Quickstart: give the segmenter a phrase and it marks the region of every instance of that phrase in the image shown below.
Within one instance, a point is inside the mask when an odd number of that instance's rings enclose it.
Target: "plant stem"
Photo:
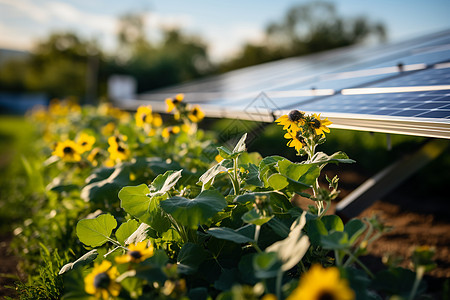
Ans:
[[[283,271],[281,270],[277,273],[276,282],[276,295],[277,299],[281,300],[282,298],[281,289],[282,285]]]
[[[118,246],[116,247],[105,254],[104,254],[103,258],[104,256],[106,259],[107,256],[115,251],[121,247]]]
[[[419,266],[417,269],[416,273],[416,277],[410,294],[408,298],[408,300],[413,300],[414,298],[420,283],[425,271],[425,269],[423,266]]]
[[[373,280],[375,277],[375,276],[360,260],[349,251],[345,251],[347,255],[348,255],[365,271]]]
[[[261,226],[260,225],[256,225],[255,228],[255,232],[254,237],[255,243],[257,243],[259,238],[260,230]]]
[[[336,250],[335,248],[334,252],[336,261],[336,265],[339,266],[343,265],[342,264],[341,258],[340,255],[339,250]]]

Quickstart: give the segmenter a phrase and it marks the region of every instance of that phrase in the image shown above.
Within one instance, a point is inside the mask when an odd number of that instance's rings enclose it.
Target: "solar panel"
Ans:
[[[386,132],[445,138],[450,138],[450,30],[402,42],[371,47],[363,46],[354,46],[296,58],[291,58],[229,72],[225,74],[139,95],[138,99],[130,99],[117,104],[124,108],[133,109],[142,104],[151,104],[155,111],[165,112],[164,99],[178,93],[185,93],[185,101],[201,104],[207,116],[247,119],[254,120],[256,115],[258,120],[270,122],[277,116],[285,113],[294,108],[309,112],[321,113],[334,123],[334,127],[351,129]]]

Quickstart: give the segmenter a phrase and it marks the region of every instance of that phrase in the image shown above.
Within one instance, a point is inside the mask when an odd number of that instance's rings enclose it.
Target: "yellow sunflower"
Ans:
[[[113,136],[108,139],[109,146],[108,151],[110,155],[110,160],[115,161],[121,161],[126,160],[129,156],[130,154],[129,149],[126,148],[125,144],[121,141],[119,137]]]
[[[115,123],[111,122],[107,124],[101,128],[101,131],[102,135],[106,136],[110,135],[114,132],[116,125],[115,127]]]
[[[165,138],[169,138],[170,136],[174,134],[178,134],[180,131],[180,127],[178,126],[170,126],[165,128],[164,128],[161,135]]]
[[[189,112],[188,117],[192,122],[197,123],[201,121],[204,117],[205,115],[203,111],[201,109],[199,105],[195,105]]]
[[[160,114],[156,113],[154,114],[153,115],[152,122],[152,126],[157,127],[161,127],[163,123],[163,121]]]
[[[89,151],[93,148],[92,147],[96,140],[94,136],[89,135],[85,133],[81,133],[77,140],[77,142],[80,146],[82,148],[83,152]]]
[[[319,265],[313,265],[308,272],[301,277],[298,287],[297,287],[286,300],[320,300],[324,299],[331,300],[351,300],[355,299],[355,293],[350,287],[347,280],[340,278],[339,269],[335,267],[323,268]]]
[[[95,265],[93,271],[84,278],[85,286],[85,290],[88,294],[95,295],[96,298],[107,299],[111,296],[115,297],[119,295],[121,286],[114,280],[120,275],[116,267],[112,267],[112,263],[104,259],[100,265],[98,264]]]
[[[304,121],[305,113],[297,110],[291,110],[288,115],[284,115],[274,121],[279,125],[283,125],[283,130],[299,131],[299,125],[302,125]]]
[[[166,102],[167,107],[166,112],[170,113],[173,109],[177,108],[179,104],[183,101],[184,97],[184,94],[178,94],[174,97],[176,98],[168,98],[165,100]]]
[[[293,147],[297,150],[295,151],[300,151],[305,145],[304,140],[301,129],[298,129],[298,130],[294,132],[288,131],[284,136],[284,138],[289,139],[290,139],[287,144],[287,146],[292,147]]]
[[[328,134],[330,131],[330,130],[327,126],[331,125],[333,123],[327,119],[329,118],[326,118],[322,120],[320,118],[320,113],[319,115],[315,114],[313,114],[313,117],[310,122],[311,127],[314,129],[316,134],[319,135],[324,135],[326,131]]]
[[[137,126],[142,128],[146,125],[144,124],[151,124],[152,122],[153,117],[152,114],[152,109],[150,105],[146,106],[142,106],[138,107],[137,111],[135,115],[135,119],[136,123]]]
[[[52,154],[62,158],[63,161],[70,162],[77,162],[81,160],[81,158],[80,154],[84,152],[81,146],[73,141],[71,140],[67,140],[63,142],[58,142]]]
[[[147,247],[147,241],[142,241],[142,242],[135,244],[130,244],[128,248],[128,252],[124,255],[116,257],[115,259],[117,263],[121,264],[131,262],[137,263],[141,262],[154,255],[154,249],[151,243],[149,247]]]
[[[87,160],[91,162],[92,166],[96,167],[98,164],[98,163],[97,159],[100,153],[101,149],[97,147],[93,149],[92,149],[88,156],[87,155]]]

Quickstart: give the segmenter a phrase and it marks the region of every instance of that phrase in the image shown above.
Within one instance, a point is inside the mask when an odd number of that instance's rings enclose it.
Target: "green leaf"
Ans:
[[[239,274],[238,270],[236,268],[232,269],[223,269],[220,275],[219,279],[217,279],[214,283],[214,288],[218,290],[224,291],[229,290],[231,289],[233,285],[237,283],[239,278]]]
[[[162,195],[166,193],[171,190],[182,176],[181,174],[183,170],[175,171],[171,170],[159,175],[154,179],[149,188],[150,192],[150,196],[154,197],[152,196]]]
[[[244,181],[245,181],[246,184],[255,186],[259,187],[263,187],[264,186],[263,182],[259,179],[259,168],[255,165],[251,163],[244,165],[245,170],[249,171],[248,172],[248,173]]]
[[[268,182],[271,187],[276,190],[281,190],[288,186],[289,184],[288,179],[287,177],[282,175],[283,174],[273,174],[268,178]]]
[[[344,225],[341,219],[336,215],[327,215],[323,217],[322,217],[321,221],[322,221],[326,228],[328,232],[337,231],[343,231],[344,229]]]
[[[288,226],[287,226],[277,218],[273,218],[267,223],[270,228],[277,234],[281,237],[284,238],[288,237],[290,230]]]
[[[253,257],[253,269],[254,267],[256,277],[264,279],[264,278],[268,278],[275,277],[279,272],[281,268],[282,264],[278,257],[277,253],[271,252],[264,252],[258,253]]]
[[[330,156],[322,152],[318,152],[314,155],[312,159],[312,163],[315,164],[323,165],[329,163],[354,163],[355,161],[351,159],[349,159],[347,155],[344,152],[340,151],[335,153]]]
[[[227,207],[227,203],[224,197],[219,192],[211,190],[204,190],[195,199],[187,199],[183,197],[176,196],[161,202],[160,205],[165,212],[171,214],[176,221],[185,226],[188,226],[194,228],[201,224],[203,224],[217,213]]]
[[[129,165],[121,164],[114,169],[102,169],[100,170],[92,176],[88,178],[90,183],[83,188],[80,195],[85,202],[89,202],[89,201],[97,203],[111,202],[117,199],[117,194],[120,189],[124,186],[130,183],[129,176],[130,178],[130,170],[128,166]],[[111,170],[114,171],[110,174]]]
[[[292,179],[285,176],[281,174],[275,173],[276,174],[272,174],[268,179],[268,182],[271,187],[276,190],[281,190],[287,187],[288,187],[288,189],[294,192],[299,192],[308,188],[311,188],[311,186],[301,182]]]
[[[204,248],[199,245],[193,243],[187,242],[189,243],[184,244],[179,253],[177,259],[178,271],[183,274],[191,274],[195,273],[202,262],[209,257],[208,252],[205,251]]]
[[[240,233],[230,228],[224,227],[216,227],[208,230],[207,233],[219,239],[223,239],[231,241],[240,244],[242,243],[253,242],[253,238]]]
[[[263,182],[265,187],[269,186],[268,180],[267,182],[268,177],[274,173],[277,173],[278,171],[275,167],[276,163],[281,160],[286,159],[280,156],[268,156],[270,157],[266,157],[260,162],[259,167],[259,179]]]
[[[150,228],[147,224],[143,223],[141,223],[137,229],[125,240],[124,239],[124,244],[127,244],[138,243],[144,240],[148,237],[148,234],[147,233]]]
[[[233,159],[235,157],[231,151],[227,148],[225,146],[221,146],[216,149],[219,151],[219,154],[222,158],[227,159]]]
[[[365,231],[367,226],[365,223],[358,219],[353,219],[351,220],[345,224],[344,230],[348,235],[350,244],[353,244],[361,234]]]
[[[314,164],[302,164],[294,163],[286,159],[277,162],[278,169],[281,174],[293,180],[302,182],[308,185],[312,185],[320,174],[320,170],[318,166]]]
[[[79,267],[84,266],[94,261],[98,254],[97,250],[93,249],[82,256],[75,261],[70,263],[68,263],[62,267],[58,274],[61,275]]]
[[[303,257],[307,251],[310,245],[309,238],[302,231],[306,223],[306,212],[304,212],[301,217],[297,218],[291,226],[290,231],[288,237],[280,241],[276,242],[265,249],[265,252],[275,252],[277,256],[282,263],[281,270],[286,271],[295,266]]]
[[[244,133],[242,137],[240,139],[236,145],[233,150],[233,154],[243,152],[247,149],[246,148],[245,141],[247,137],[247,133]]]
[[[115,234],[117,241],[119,241],[123,246],[125,241],[126,240],[138,229],[139,225],[139,224],[136,220],[132,219],[130,220],[129,220],[125,223],[121,224],[119,228],[116,230]]]
[[[113,230],[117,226],[117,222],[113,216],[109,214],[104,214],[92,219],[85,219],[81,220],[77,223],[76,230],[77,235],[80,241],[87,246],[96,247],[100,246],[107,242]]]
[[[121,189],[118,195],[121,201],[120,205],[126,212],[135,217],[140,219],[142,223],[143,222],[148,223],[151,219],[150,212],[151,208],[150,206],[151,202],[151,198],[147,195],[151,192],[147,185],[143,184],[137,186],[128,186]]]
[[[244,222],[256,225],[262,225],[266,223],[271,220],[274,216],[264,216],[260,214],[257,210],[253,208],[253,209],[249,211],[242,216],[242,219]]]
[[[351,246],[348,239],[348,235],[346,232],[336,231],[334,232],[333,232],[328,235],[322,235],[321,238],[321,244],[324,249],[335,250],[340,250],[347,249]]]
[[[309,237],[312,244],[316,246],[320,245],[321,237],[321,236],[326,235],[328,235],[328,231],[322,221],[318,219],[312,219],[307,222],[307,233]]]
[[[372,283],[371,288],[391,294],[395,294],[407,298],[411,291],[416,277],[415,273],[409,270],[398,267],[396,268],[392,268],[388,270],[383,270],[376,274],[375,278]],[[422,293],[426,290],[426,284],[422,281],[421,281],[416,295],[420,295]]]
[[[227,171],[227,167],[226,169],[221,163],[215,165],[206,171],[199,179],[199,184],[201,181],[202,185],[202,190],[206,190],[210,188],[210,187],[214,182],[215,177],[219,174]]]

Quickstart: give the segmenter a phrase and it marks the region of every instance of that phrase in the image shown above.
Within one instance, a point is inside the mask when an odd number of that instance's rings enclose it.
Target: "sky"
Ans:
[[[146,28],[150,38],[156,38],[159,27],[172,28],[182,28],[186,33],[199,35],[208,45],[208,50],[213,60],[218,61],[232,56],[246,40],[256,42],[263,40],[265,26],[270,22],[280,20],[291,6],[311,1],[277,0],[227,0],[223,1],[199,0],[128,0],[0,0],[0,48],[30,50],[37,41],[46,37],[52,32],[73,31],[85,38],[98,40],[105,50],[112,52],[115,48],[118,17],[126,13],[145,13]],[[336,7],[339,15],[351,17],[364,16],[375,22],[381,22],[386,26],[389,40],[394,41],[410,38],[450,28],[450,0],[376,0],[372,1],[356,0],[330,0]]]

